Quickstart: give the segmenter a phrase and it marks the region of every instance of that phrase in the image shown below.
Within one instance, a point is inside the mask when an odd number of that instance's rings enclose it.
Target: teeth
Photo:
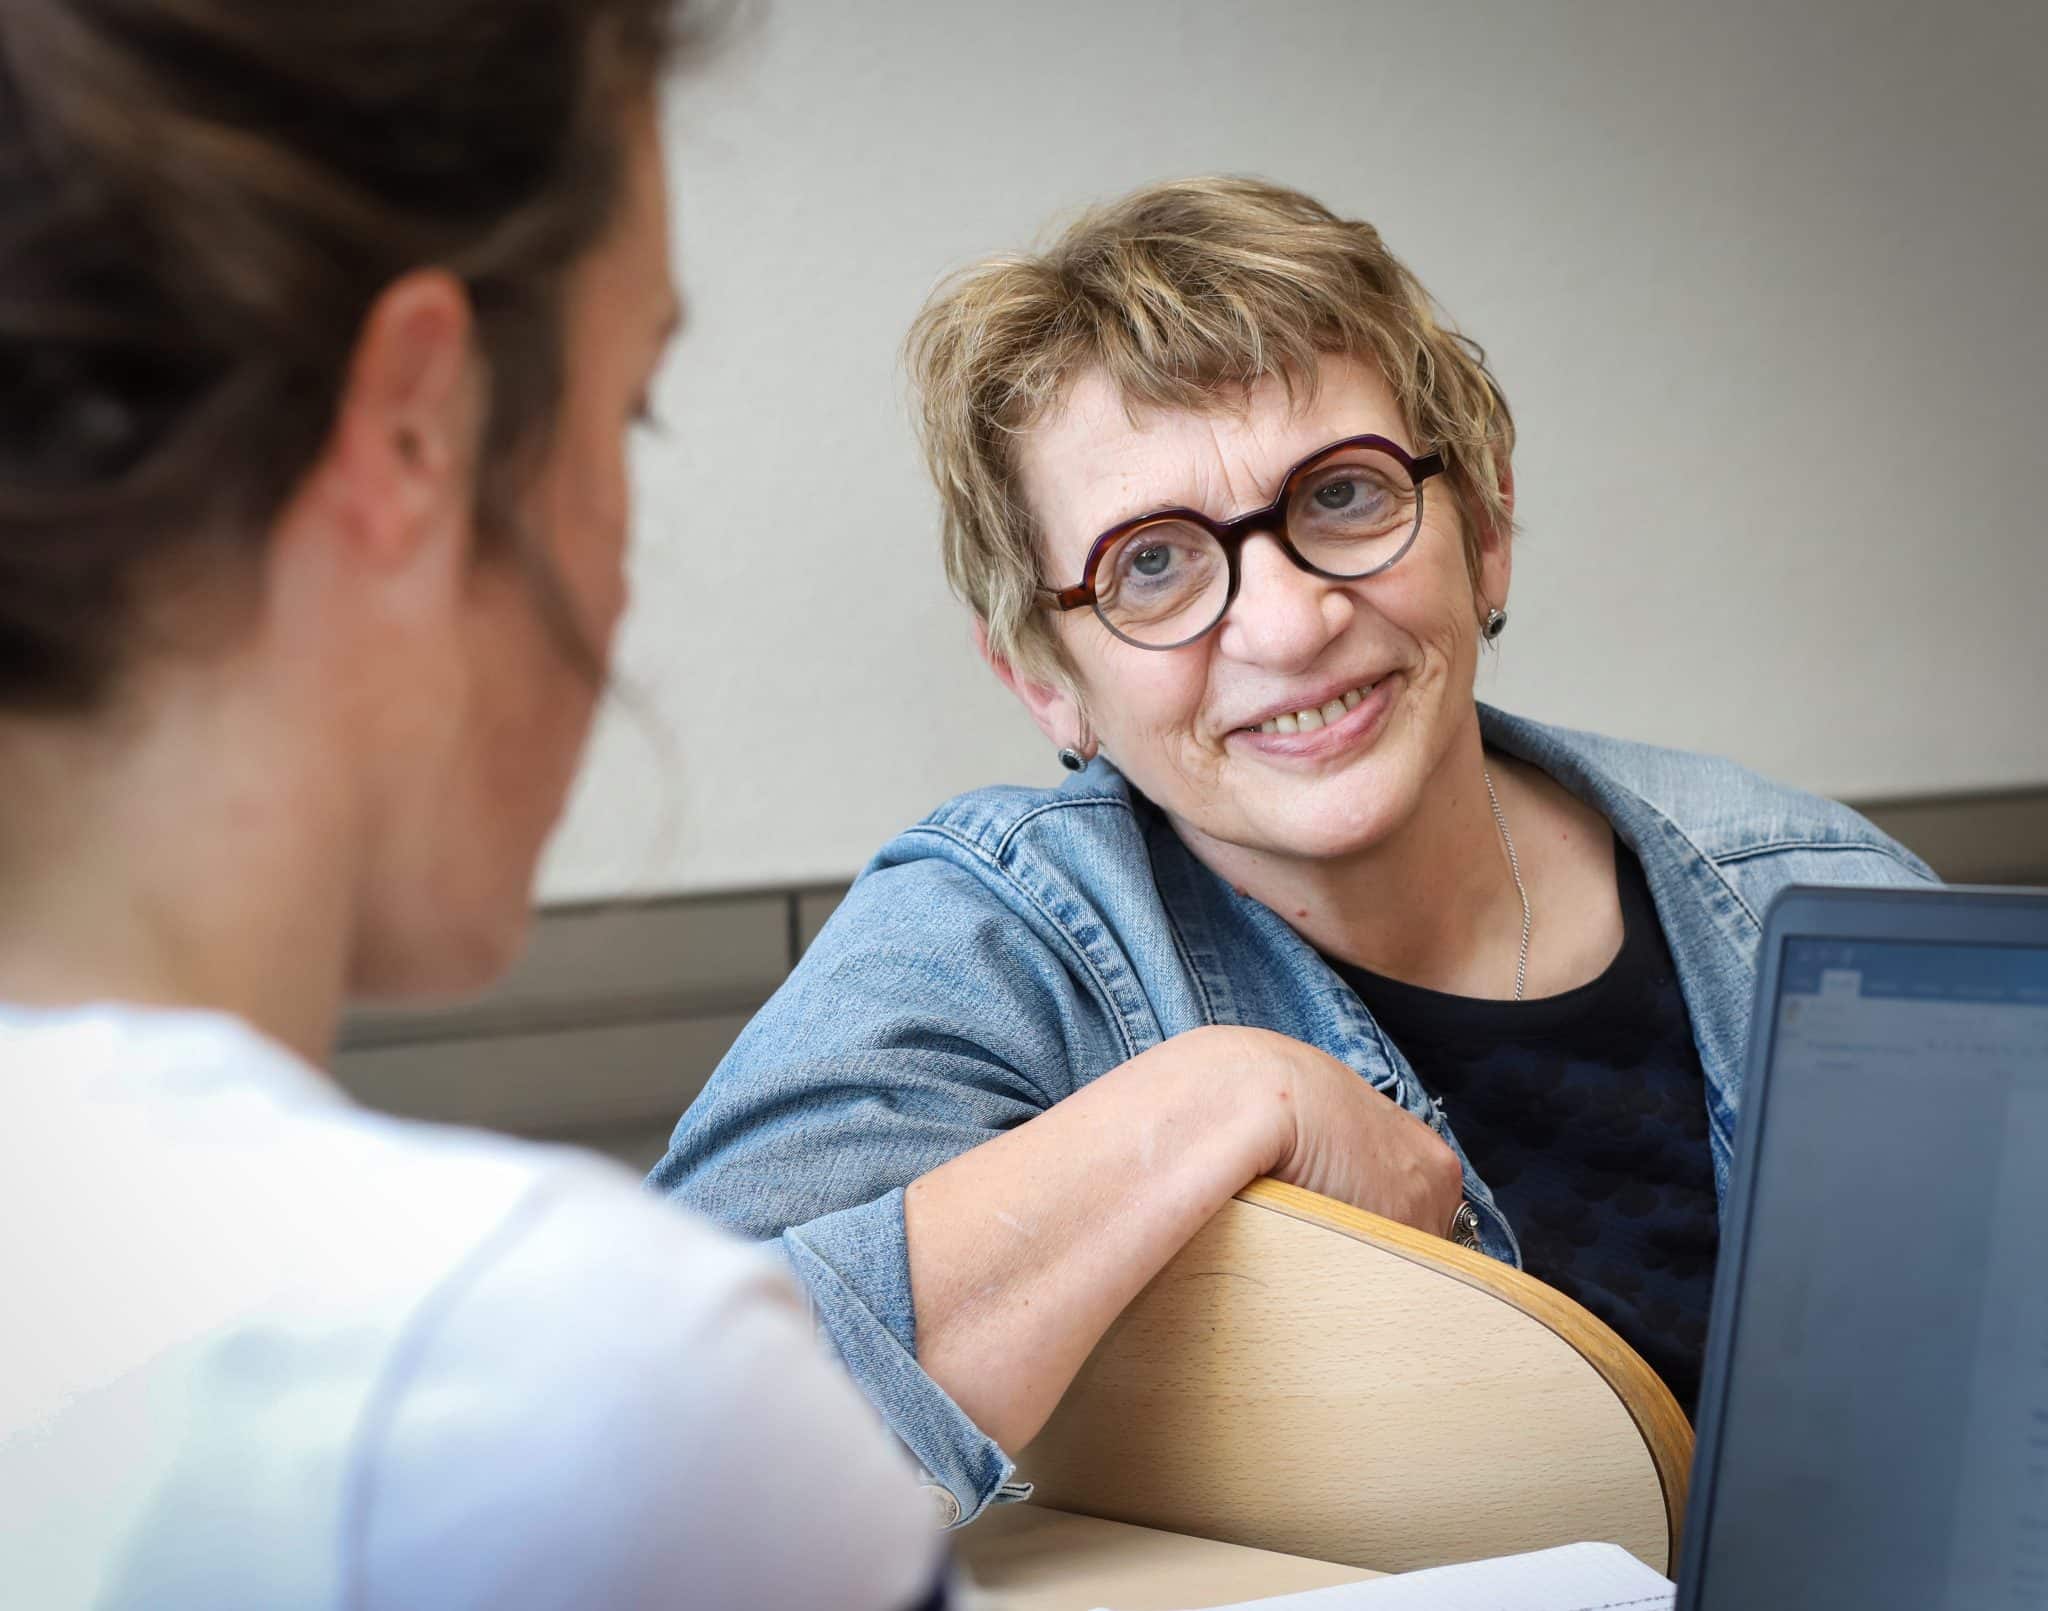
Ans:
[[[1264,734],[1291,734],[1316,730],[1340,720],[1348,712],[1357,708],[1377,684],[1370,684],[1349,690],[1318,708],[1309,708],[1266,720],[1258,724],[1257,731]]]

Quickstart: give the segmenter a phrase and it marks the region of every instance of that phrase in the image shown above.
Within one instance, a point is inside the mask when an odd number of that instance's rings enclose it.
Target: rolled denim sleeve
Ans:
[[[973,1520],[1013,1477],[1014,1463],[918,1365],[903,1220],[903,1190],[899,1188],[874,1201],[830,1214],[784,1232],[780,1242],[837,1354],[890,1427],[952,1501],[942,1507],[940,1520],[954,1525]],[[860,1272],[859,1285],[841,1272]]]
[[[1014,904],[988,870],[928,857],[876,868],[861,879],[789,979],[739,1039],[680,1123],[649,1184],[687,1206],[753,1238],[778,1240],[832,1346],[890,1427],[953,1501],[940,1504],[941,1520],[966,1522],[1004,1494],[1014,1463],[920,1366],[904,1217],[904,1187],[925,1173],[1041,1113],[1073,1090],[1077,1067],[1100,1071],[1128,1056],[1056,930]]]

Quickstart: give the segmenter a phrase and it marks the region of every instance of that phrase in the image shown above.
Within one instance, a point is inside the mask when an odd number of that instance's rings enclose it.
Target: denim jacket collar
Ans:
[[[1731,1166],[1737,1102],[1746,1050],[1761,923],[1718,866],[1675,820],[1569,734],[1480,705],[1485,744],[1537,767],[1602,814],[1643,865],[1693,1024],[1707,1084],[1709,1130],[1717,1187],[1724,1195]],[[1166,913],[1188,968],[1215,1022],[1267,1024],[1307,1012],[1304,1037],[1359,1070],[1377,1089],[1431,1124],[1457,1149],[1457,1141],[1406,1060],[1322,957],[1270,908],[1234,890],[1195,859],[1157,810],[1145,810],[1148,849]],[[1482,1217],[1482,1245],[1496,1256],[1519,1264],[1519,1249],[1488,1188],[1467,1163],[1467,1193]],[[1246,954],[1269,958],[1274,966],[1250,972],[1241,963]],[[1261,990],[1266,979],[1284,981],[1284,1001]],[[1306,1002],[1302,998],[1303,979],[1319,981]]]

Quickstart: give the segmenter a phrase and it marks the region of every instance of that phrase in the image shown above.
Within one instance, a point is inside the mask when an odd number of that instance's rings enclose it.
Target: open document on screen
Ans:
[[[1704,1605],[1796,1604],[1814,1611],[1892,1604],[1941,1611],[2048,1609],[2048,1139],[2048,951],[2026,947],[1791,939],[1786,944],[1765,1126],[1757,1157],[1743,1292],[1731,1357],[1715,1501],[1701,1584]]]

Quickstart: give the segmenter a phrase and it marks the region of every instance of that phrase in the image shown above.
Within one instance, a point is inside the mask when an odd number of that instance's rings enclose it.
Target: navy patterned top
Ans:
[[[1442,1105],[1449,1124],[1516,1232],[1528,1272],[1567,1294],[1611,1326],[1660,1374],[1690,1417],[1696,1407],[1718,1238],[1718,1209],[1708,1140],[1703,1073],[1670,953],[1639,861],[1616,839],[1616,864],[1625,935],[1620,952],[1598,979],[1558,996],[1520,1002],[1467,998],[1422,989],[1329,959]]]

